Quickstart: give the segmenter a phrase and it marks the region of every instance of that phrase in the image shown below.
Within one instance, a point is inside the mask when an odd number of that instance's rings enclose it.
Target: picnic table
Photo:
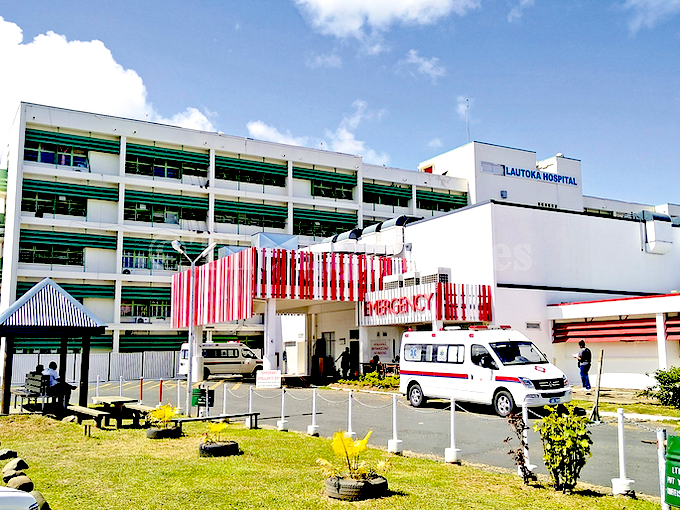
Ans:
[[[92,398],[94,403],[103,404],[104,410],[109,415],[105,417],[105,423],[107,426],[112,418],[116,420],[117,427],[121,428],[122,424],[122,420],[125,414],[125,405],[139,402],[134,398],[122,396],[97,396]]]

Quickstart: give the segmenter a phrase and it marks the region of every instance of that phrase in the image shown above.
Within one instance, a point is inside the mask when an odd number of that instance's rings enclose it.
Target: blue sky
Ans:
[[[467,142],[463,103],[470,98],[471,139],[536,151],[539,159],[559,153],[581,160],[585,194],[656,204],[680,201],[680,165],[675,153],[680,141],[680,0],[360,0],[146,1],[119,0],[115,2],[21,0],[0,5],[0,52],[3,62],[0,101],[0,145],[20,100],[168,123],[363,155],[367,162],[412,169],[421,161]]]

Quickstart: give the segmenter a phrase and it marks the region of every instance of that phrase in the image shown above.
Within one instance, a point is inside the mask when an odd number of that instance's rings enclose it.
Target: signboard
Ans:
[[[273,388],[281,388],[281,370],[258,370],[257,373],[256,384],[256,388],[260,389]]]
[[[389,350],[388,342],[385,340],[377,340],[372,342],[371,349],[371,355],[377,355],[384,359],[388,356]]]
[[[436,308],[437,304],[436,291],[436,284],[426,284],[367,293],[360,307],[359,325],[368,326],[398,324],[405,324],[421,322],[430,322],[436,318]]]
[[[680,507],[680,436],[668,436],[666,463],[665,494],[665,502],[671,506]]]

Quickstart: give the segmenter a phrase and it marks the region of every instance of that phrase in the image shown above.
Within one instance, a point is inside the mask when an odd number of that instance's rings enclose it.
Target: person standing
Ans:
[[[580,340],[578,344],[580,348],[579,352],[574,355],[577,359],[582,383],[584,389],[589,392],[591,389],[588,372],[589,372],[591,366],[592,356],[590,349],[586,347],[585,340]]]
[[[343,376],[343,379],[347,379],[349,374],[351,361],[350,358],[350,350],[348,346],[345,349],[336,360],[336,363],[339,359]]]

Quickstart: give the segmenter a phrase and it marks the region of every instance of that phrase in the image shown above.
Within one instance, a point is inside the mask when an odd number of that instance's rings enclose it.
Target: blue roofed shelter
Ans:
[[[61,340],[59,350],[60,360],[58,368],[61,381],[65,381],[67,356],[70,339],[82,339],[79,390],[79,405],[87,406],[87,397],[90,349],[90,338],[94,335],[102,334],[105,330],[105,324],[51,279],[45,278],[28,291],[0,315],[0,334],[2,338],[1,353],[2,373],[0,409],[2,413],[9,413],[11,379],[15,337],[57,338]]]

